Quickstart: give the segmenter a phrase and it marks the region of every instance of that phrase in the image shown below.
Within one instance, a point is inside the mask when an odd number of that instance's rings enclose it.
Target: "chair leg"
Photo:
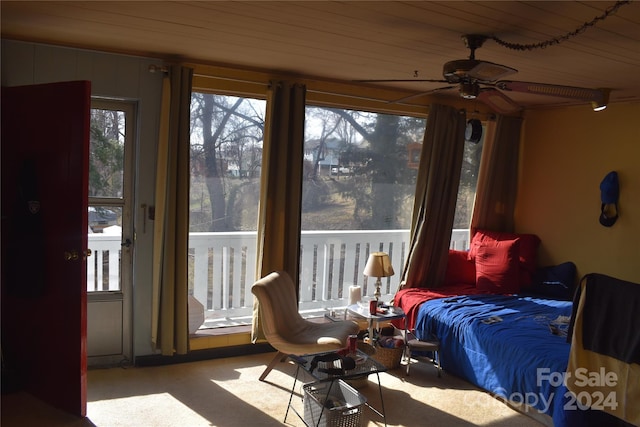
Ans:
[[[437,376],[441,378],[442,368],[440,362],[440,354],[439,350],[433,350],[434,356],[432,361],[435,366],[437,370]],[[411,346],[407,345],[405,350],[406,364],[406,376],[409,376],[409,372],[411,361]],[[417,357],[423,357],[421,355]]]
[[[278,351],[272,360],[268,365],[259,378],[260,381],[264,381],[264,380],[269,373],[276,365],[276,364],[285,360],[287,356],[285,353]]]
[[[409,376],[409,370],[411,362],[411,348],[408,346],[407,345],[405,350],[406,362],[406,376]]]

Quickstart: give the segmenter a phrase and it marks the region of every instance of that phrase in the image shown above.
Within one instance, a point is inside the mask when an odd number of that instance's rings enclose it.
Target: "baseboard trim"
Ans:
[[[258,343],[256,344],[242,345],[198,350],[192,351],[187,354],[183,355],[163,356],[165,355],[148,355],[136,357],[134,363],[136,367],[159,366],[180,363],[185,363],[213,359],[272,352],[276,350],[267,343]]]

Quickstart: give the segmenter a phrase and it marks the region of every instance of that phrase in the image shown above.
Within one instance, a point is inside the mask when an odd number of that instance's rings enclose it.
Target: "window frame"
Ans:
[[[257,71],[242,71],[210,65],[191,64],[194,68],[194,75],[192,86],[194,92],[241,97],[247,97],[268,100],[267,93],[271,80],[289,80],[306,85],[306,96],[305,103],[307,107],[336,108],[363,111],[381,114],[389,114],[428,119],[429,105],[394,103],[386,100],[401,98],[406,92],[398,90],[374,88],[364,85],[348,84],[309,79]],[[474,117],[481,118],[485,112],[475,109],[473,113]],[[453,104],[469,109],[467,104],[454,101]],[[402,266],[397,266],[397,270],[402,270]],[[396,275],[401,275],[401,271],[397,271]],[[445,104],[451,104],[451,102],[441,102]]]

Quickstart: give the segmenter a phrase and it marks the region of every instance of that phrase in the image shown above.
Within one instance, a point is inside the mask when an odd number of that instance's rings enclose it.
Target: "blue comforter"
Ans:
[[[529,297],[494,295],[469,295],[430,300],[421,304],[416,320],[415,333],[420,340],[435,335],[441,340],[440,360],[443,368],[502,398],[526,404],[552,417],[556,427],[571,425],[564,410],[570,403],[562,375],[566,371],[570,346],[565,337],[572,308],[572,302]]]

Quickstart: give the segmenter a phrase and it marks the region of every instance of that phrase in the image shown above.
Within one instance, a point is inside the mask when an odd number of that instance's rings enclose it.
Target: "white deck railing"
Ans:
[[[311,313],[333,308],[345,307],[349,298],[349,286],[361,286],[363,296],[373,295],[375,278],[368,279],[361,273],[370,252],[381,251],[387,252],[396,271],[394,276],[383,280],[382,299],[391,299],[398,287],[409,244],[409,230],[368,230],[364,231],[302,231],[301,236],[300,281],[300,311]],[[256,232],[251,232],[190,233],[189,240],[190,275],[190,291],[205,307],[205,327],[226,326],[237,324],[249,324],[251,320],[253,297],[250,290],[255,280],[256,252]],[[114,235],[90,234],[88,238],[92,256],[88,258],[87,279],[88,292],[119,290],[119,252],[121,248],[120,236]],[[452,232],[451,249],[468,249],[468,230],[457,229]]]
[[[87,259],[87,292],[100,291],[116,291],[120,290],[120,262],[121,239],[120,235],[112,234],[93,233],[88,235],[88,247],[92,253]]]

